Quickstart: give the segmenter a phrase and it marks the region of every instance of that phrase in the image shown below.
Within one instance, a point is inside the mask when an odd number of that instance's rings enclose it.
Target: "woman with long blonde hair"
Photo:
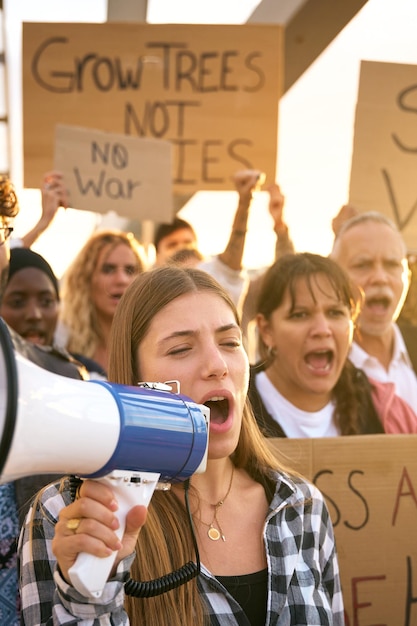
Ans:
[[[84,356],[95,361],[106,373],[108,366],[108,347],[110,332],[114,314],[119,301],[125,290],[137,274],[146,270],[145,256],[141,245],[132,234],[113,230],[97,231],[89,238],[75,258],[63,277],[61,292],[60,334],[64,337],[67,350],[82,360]]]
[[[166,266],[139,275],[126,291],[115,314],[111,341],[109,379],[125,385],[135,385],[140,381],[179,381],[183,395],[210,408],[209,448],[206,472],[194,474],[188,482],[173,484],[169,492],[155,491],[147,511],[141,506],[132,507],[126,518],[126,529],[121,543],[113,531],[118,525],[114,513],[118,507],[112,490],[97,481],[84,480],[75,499],[71,498],[68,485],[49,487],[34,505],[21,538],[21,588],[24,624],[128,624],[145,626],[262,625],[340,625],[344,624],[341,588],[332,527],[322,495],[311,483],[285,470],[267,446],[255,422],[247,400],[249,368],[236,309],[226,292],[207,274],[199,270]],[[100,600],[82,596],[71,586],[68,572],[80,551],[103,556],[117,550],[116,561]],[[151,581],[197,559],[196,547],[201,561],[200,574],[186,583],[155,597],[127,598],[123,584],[129,575],[137,581]],[[191,509],[196,545],[187,518],[187,498]]]

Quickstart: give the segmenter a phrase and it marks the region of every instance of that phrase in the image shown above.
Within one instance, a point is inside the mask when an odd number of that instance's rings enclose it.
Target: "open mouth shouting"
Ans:
[[[21,333],[22,337],[27,341],[34,344],[41,345],[46,345],[46,333],[38,329],[29,329]]]
[[[328,373],[331,369],[334,359],[334,352],[331,350],[318,350],[316,351],[312,351],[306,354],[304,359],[309,369],[315,373],[320,374],[324,374]]]
[[[384,316],[389,310],[391,306],[392,299],[386,295],[377,296],[375,295],[370,297],[366,297],[365,304],[366,308],[370,311],[375,315]]]
[[[210,409],[210,431],[217,432],[224,432],[229,429],[232,421],[231,408],[231,404],[226,396],[222,395],[213,395],[203,403]]]

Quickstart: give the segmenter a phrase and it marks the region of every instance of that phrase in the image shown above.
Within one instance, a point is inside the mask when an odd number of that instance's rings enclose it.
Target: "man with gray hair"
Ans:
[[[376,212],[367,212],[358,214],[344,222],[336,235],[330,256],[344,268],[351,280],[361,304],[360,313],[357,319],[353,342],[349,358],[358,367],[365,371],[367,375],[379,381],[394,382],[397,394],[409,403],[417,414],[417,379],[402,335],[396,321],[406,297],[410,281],[405,242],[395,224],[383,214]]]

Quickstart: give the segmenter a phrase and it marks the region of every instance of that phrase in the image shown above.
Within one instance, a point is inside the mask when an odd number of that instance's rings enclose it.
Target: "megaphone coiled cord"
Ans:
[[[124,589],[126,594],[133,597],[142,598],[154,597],[163,594],[188,582],[199,575],[201,570],[200,558],[195,534],[194,525],[190,508],[188,495],[189,489],[189,479],[185,483],[185,499],[187,515],[191,532],[193,545],[196,557],[196,562],[190,561],[178,569],[157,579],[142,582],[134,580],[130,578],[125,582]]]
[[[144,598],[155,597],[163,594],[188,582],[199,575],[201,570],[200,558],[189,501],[189,478],[184,484],[186,510],[192,538],[193,545],[196,557],[196,562],[190,561],[178,569],[157,579],[146,581],[136,581],[130,578],[125,583],[124,588],[126,595],[139,598]],[[73,475],[69,477],[69,487],[72,500],[76,500],[77,492],[82,480]]]

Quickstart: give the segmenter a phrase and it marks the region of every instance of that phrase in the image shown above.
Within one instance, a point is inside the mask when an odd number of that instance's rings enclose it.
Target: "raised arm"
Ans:
[[[289,230],[287,224],[285,223],[283,213],[285,201],[285,197],[282,193],[280,187],[276,182],[268,186],[267,190],[269,194],[269,202],[268,206],[269,212],[273,220],[273,228],[277,237],[275,249],[275,261],[285,254],[294,252],[294,246],[289,234]],[[264,271],[250,281],[243,305],[243,313],[242,322],[245,333],[250,320],[253,320],[257,312],[257,303],[264,275]]]
[[[234,219],[232,228],[228,242],[224,251],[219,255],[219,259],[226,265],[232,269],[238,271],[242,270],[242,261],[245,244],[249,211],[254,191],[262,184],[263,174],[258,170],[241,170],[236,172],[233,178],[238,195],[238,204]]]
[[[273,183],[266,188],[270,196],[268,206],[270,214],[273,220],[273,228],[277,237],[275,251],[275,260],[276,260],[285,254],[294,252],[294,246],[290,236],[288,226],[284,220],[284,211],[285,197],[282,193],[280,187],[277,183]]]
[[[68,208],[69,202],[68,192],[65,186],[62,174],[56,171],[50,171],[45,174],[43,179],[41,188],[42,198],[42,213],[40,218],[33,228],[21,237],[22,245],[28,248],[32,246],[43,232],[50,226],[57,212],[60,207]]]

